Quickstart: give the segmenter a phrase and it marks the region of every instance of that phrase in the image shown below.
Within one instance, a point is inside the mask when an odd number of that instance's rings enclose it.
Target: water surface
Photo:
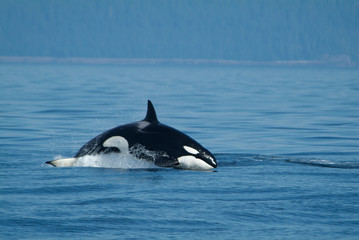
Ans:
[[[359,69],[192,66],[149,66],[18,64],[1,64],[0,72],[0,239],[99,239],[240,239],[356,239],[359,234]],[[154,103],[160,121],[185,132],[216,155],[219,166],[213,173],[159,168],[136,168],[131,165],[120,169],[102,165],[97,167],[55,168],[45,165],[45,161],[74,155],[81,146],[96,135],[115,126],[144,119],[147,99]]]

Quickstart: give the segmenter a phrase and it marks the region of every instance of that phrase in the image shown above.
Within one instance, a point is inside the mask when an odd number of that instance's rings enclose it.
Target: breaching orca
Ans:
[[[88,155],[96,155],[116,152],[121,154],[130,154],[140,159],[144,159],[149,161],[153,161],[155,165],[163,167],[171,167],[184,169],[201,170],[209,170],[217,167],[217,163],[215,157],[206,149],[194,140],[185,134],[173,128],[159,122],[154,108],[150,100],[148,100],[148,107],[146,116],[143,120],[119,126],[109,130],[99,135],[88,142],[77,152],[73,158],[61,159],[45,162],[56,167],[72,167],[78,158]]]

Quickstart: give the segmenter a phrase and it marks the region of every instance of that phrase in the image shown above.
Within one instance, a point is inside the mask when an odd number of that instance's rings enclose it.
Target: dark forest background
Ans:
[[[155,58],[178,59],[218,59],[248,61],[285,61],[339,59],[345,61],[358,62],[359,54],[359,1],[354,0],[208,0],[43,0],[0,0],[0,56],[73,57],[100,58]]]

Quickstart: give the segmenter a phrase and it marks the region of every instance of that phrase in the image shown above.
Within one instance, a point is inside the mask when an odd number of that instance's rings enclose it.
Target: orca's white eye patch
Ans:
[[[183,146],[184,149],[189,153],[195,155],[199,153],[200,152],[195,149],[191,147],[187,146]]]

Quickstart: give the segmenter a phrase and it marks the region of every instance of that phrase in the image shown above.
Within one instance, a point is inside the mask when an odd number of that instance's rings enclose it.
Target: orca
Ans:
[[[143,159],[148,161],[152,161],[155,165],[162,167],[169,167],[192,170],[210,170],[217,167],[217,162],[213,154],[187,135],[171,127],[159,122],[152,102],[148,100],[147,114],[143,120],[119,126],[104,132],[92,139],[79,149],[77,153],[71,158],[60,159],[46,162],[48,164],[58,167],[72,167],[79,158],[89,155],[96,155],[112,153],[126,154],[130,154],[139,159]]]

